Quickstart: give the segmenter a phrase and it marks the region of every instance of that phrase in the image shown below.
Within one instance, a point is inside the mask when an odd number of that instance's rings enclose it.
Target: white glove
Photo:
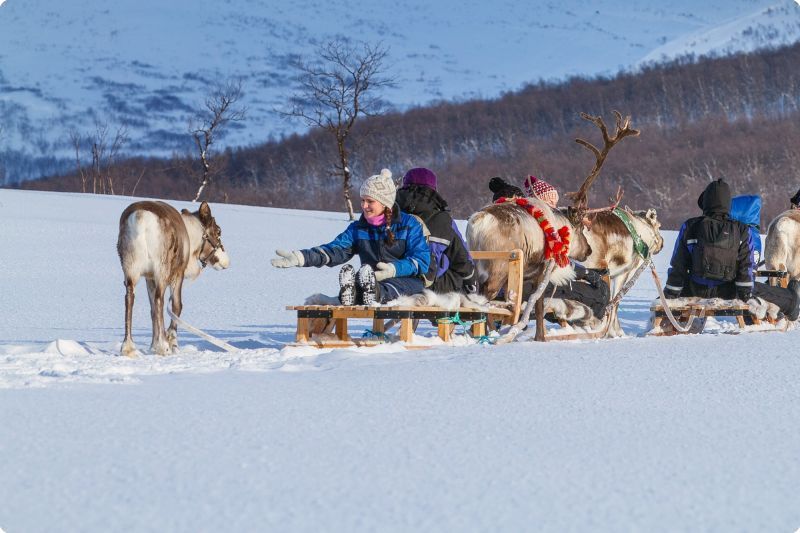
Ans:
[[[298,250],[292,250],[290,251],[279,249],[275,251],[279,257],[271,259],[271,263],[274,267],[279,268],[299,267],[304,265],[304,255]]]
[[[378,262],[376,265],[375,277],[377,281],[381,281],[386,279],[396,277],[396,269],[393,263]]]

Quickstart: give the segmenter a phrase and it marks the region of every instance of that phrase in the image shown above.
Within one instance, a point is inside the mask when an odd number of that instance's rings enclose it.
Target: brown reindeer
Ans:
[[[169,287],[172,312],[179,317],[182,310],[181,292],[183,280],[196,278],[207,264],[218,270],[229,267],[229,259],[221,240],[221,232],[206,202],[201,203],[199,210],[193,213],[185,209],[180,212],[168,204],[158,201],[141,201],[132,204],[125,209],[120,218],[117,248],[124,274],[125,296],[125,335],[120,354],[127,356],[136,356],[136,350],[131,334],[135,287],[140,277],[145,277],[151,308],[152,330],[151,351],[159,355],[167,355],[177,349],[177,323],[172,319],[167,332],[164,327],[163,312],[165,290]]]
[[[633,237],[620,218],[610,211],[604,211],[596,214],[590,226],[584,229],[584,233],[592,249],[592,253],[583,264],[588,268],[604,270],[608,270],[610,283],[610,298],[614,298],[628,281],[635,276],[635,272],[645,261],[634,249]],[[649,209],[645,211],[633,211],[626,208],[626,212],[636,232],[648,247],[650,255],[658,254],[663,248],[664,242],[660,232],[660,226],[655,209]],[[622,336],[623,332],[619,323],[616,307],[611,312],[608,334],[612,336]]]

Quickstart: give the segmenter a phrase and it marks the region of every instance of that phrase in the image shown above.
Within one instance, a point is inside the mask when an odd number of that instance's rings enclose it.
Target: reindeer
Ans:
[[[615,298],[620,291],[643,264],[645,260],[634,249],[633,237],[619,217],[609,211],[598,212],[589,227],[584,227],[584,232],[593,252],[583,264],[588,268],[608,271],[610,286],[610,298]],[[644,211],[633,211],[626,208],[626,212],[636,232],[648,247],[650,255],[659,253],[663,248],[664,242],[659,230],[660,226],[655,208]],[[608,335],[614,337],[623,336],[623,332],[617,314],[618,309],[615,307],[610,311]]]
[[[522,207],[514,203],[489,204],[472,215],[468,221],[466,238],[469,250],[510,250],[518,248],[522,249],[524,256],[524,279],[539,279],[544,269],[545,238],[542,229],[534,218]],[[564,213],[552,209],[541,200],[530,198],[529,202],[544,213],[547,219],[554,228],[566,226],[570,229],[571,240],[569,248],[569,257],[582,262],[591,254],[592,250],[580,227],[573,225]],[[475,262],[482,294],[493,299],[507,283],[508,266],[505,262],[485,260]],[[553,269],[550,281],[558,285],[566,282],[574,276],[570,267],[562,267]]]
[[[179,317],[182,310],[181,290],[184,279],[195,279],[208,263],[217,271],[229,267],[229,259],[221,240],[221,230],[212,215],[207,203],[203,202],[197,212],[192,213],[185,209],[180,212],[168,204],[158,201],[141,201],[129,205],[123,212],[120,219],[117,247],[124,276],[125,294],[125,334],[120,355],[131,357],[137,355],[131,333],[135,286],[141,276],[146,279],[151,309],[152,329],[151,351],[159,355],[167,355],[177,349],[177,322],[172,320],[166,333],[164,328],[163,311],[165,290],[169,286],[172,312]]]
[[[764,254],[765,268],[769,270],[787,271],[790,279],[800,279],[800,210],[792,209],[783,212],[770,222],[765,242]]]
[[[588,209],[588,191],[598,176],[610,150],[625,137],[638,135],[640,131],[630,128],[630,117],[624,118],[615,110],[616,129],[612,137],[602,119],[582,112],[582,118],[593,123],[600,129],[604,143],[601,150],[580,137],[575,141],[591,151],[595,157],[595,165],[577,192],[568,194],[573,203],[570,207],[550,212],[558,224],[569,223],[574,237],[571,246],[579,248],[569,255],[591,268],[610,269],[612,298],[641,264],[642,259],[633,253],[632,237],[620,219],[612,213],[622,199],[622,190],[618,189],[617,195],[610,206],[598,209]],[[527,250],[525,279],[529,282],[536,279],[543,267],[542,236],[535,221],[520,208],[517,213],[496,210],[506,204],[484,208],[470,218],[466,236],[471,249],[511,249],[517,247]],[[663,245],[655,210],[634,213],[628,210],[629,216],[634,227],[653,253],[660,251]],[[477,265],[486,296],[490,296],[504,284],[506,278],[501,265]],[[569,279],[569,269],[556,269],[550,281],[559,284]],[[615,311],[609,319],[614,326],[610,331],[621,334]]]
[[[616,126],[614,137],[610,136],[607,128],[601,117],[596,117],[581,112],[582,118],[593,123],[600,129],[604,143],[603,148],[599,149],[584,139],[576,139],[577,143],[588,149],[595,157],[595,164],[592,170],[578,191],[569,195],[573,201],[573,205],[568,210],[572,219],[581,221],[588,241],[593,251],[583,265],[589,268],[608,270],[610,283],[610,297],[614,298],[642,265],[645,259],[635,252],[632,234],[619,217],[613,213],[621,201],[623,192],[620,187],[608,207],[597,209],[589,209],[587,195],[589,189],[597,177],[609,152],[619,141],[628,136],[639,136],[639,131],[631,128],[631,116],[623,118],[619,111],[614,111]],[[647,246],[650,254],[659,253],[663,248],[663,239],[660,234],[660,224],[655,210],[633,211],[626,207],[625,211],[635,231]],[[616,306],[610,311],[608,335],[613,336],[621,336],[623,332],[619,323]]]

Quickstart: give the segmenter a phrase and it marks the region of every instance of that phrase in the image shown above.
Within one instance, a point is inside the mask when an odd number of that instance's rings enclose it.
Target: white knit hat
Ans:
[[[360,196],[373,198],[388,208],[392,208],[395,202],[396,196],[396,187],[392,177],[391,171],[387,169],[382,169],[380,174],[371,176],[363,183],[360,189]]]

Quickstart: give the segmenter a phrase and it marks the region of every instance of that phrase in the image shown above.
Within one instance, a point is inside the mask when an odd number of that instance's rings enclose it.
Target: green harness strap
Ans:
[[[648,258],[650,254],[648,245],[642,240],[635,228],[627,212],[619,208],[614,208],[613,213],[622,221],[632,238],[634,251],[644,259]]]

